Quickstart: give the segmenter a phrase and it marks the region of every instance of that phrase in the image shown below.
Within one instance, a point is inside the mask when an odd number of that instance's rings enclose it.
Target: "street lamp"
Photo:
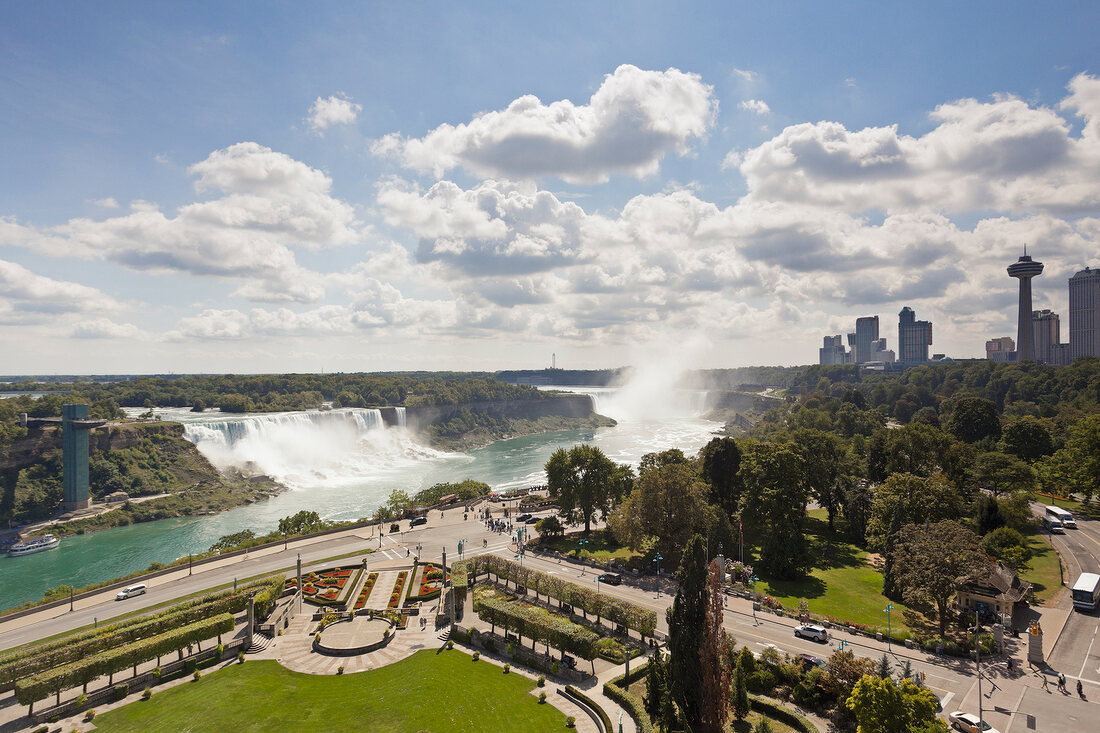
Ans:
[[[757,603],[756,584],[759,579],[755,574],[752,574],[751,581],[753,590],[752,601],[752,605],[754,624],[755,626],[757,624],[756,611]]]
[[[892,650],[891,649],[891,611],[895,608],[889,602],[884,610],[887,615],[888,621],[888,630],[887,641],[888,651]]]
[[[655,578],[656,596],[658,599],[660,596],[660,585],[659,581],[660,571],[660,561],[664,558],[659,552],[655,552],[653,561],[656,565],[657,570]]]
[[[596,583],[597,587],[597,594],[601,593],[600,592],[599,584],[600,582],[600,576],[596,575],[594,582]]]
[[[584,561],[585,548],[589,543],[589,539],[582,539],[577,542],[579,547],[581,564],[582,564],[582,575],[586,574],[586,567]]]
[[[983,731],[985,727],[984,720],[984,713],[982,703],[981,683],[982,679],[982,675],[980,667],[980,637],[981,627],[977,610],[975,610],[975,625],[974,629],[975,637],[975,654],[978,696],[979,724],[978,729]]]

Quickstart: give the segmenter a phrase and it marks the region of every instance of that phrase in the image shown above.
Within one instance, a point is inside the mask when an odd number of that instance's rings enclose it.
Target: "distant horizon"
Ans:
[[[855,318],[878,314],[888,323],[903,305],[935,325],[931,352],[980,359],[986,340],[1016,333],[1016,283],[1005,270],[1025,250],[1046,265],[1034,282],[1034,306],[1068,318],[1067,279],[1080,269],[1100,267],[1100,79],[1093,28],[1100,27],[1100,4],[966,3],[732,6],[711,0],[682,7],[646,0],[626,6],[591,4],[271,6],[251,0],[181,6],[120,1],[110,14],[89,3],[0,5],[0,40],[6,53],[0,115],[0,369],[27,374],[260,374],[528,368],[534,354],[586,369],[606,362],[713,368],[813,364],[824,335],[848,333]]]

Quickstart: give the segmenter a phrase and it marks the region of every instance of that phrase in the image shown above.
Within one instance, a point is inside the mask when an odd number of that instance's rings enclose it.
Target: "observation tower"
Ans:
[[[1017,349],[1016,362],[1035,361],[1036,357],[1034,347],[1032,328],[1032,298],[1031,279],[1043,273],[1043,263],[1036,261],[1026,254],[1026,247],[1025,253],[1013,264],[1008,267],[1007,271],[1010,276],[1019,279],[1018,332],[1016,345]]]

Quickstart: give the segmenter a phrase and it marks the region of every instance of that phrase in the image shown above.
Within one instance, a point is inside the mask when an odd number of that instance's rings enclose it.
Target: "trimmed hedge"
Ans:
[[[596,712],[604,726],[604,730],[610,733],[614,730],[610,718],[600,705],[571,685],[566,685],[565,691],[574,697],[579,699],[588,705]]]
[[[750,707],[760,713],[776,720],[802,733],[818,733],[817,727],[804,717],[795,712],[768,700],[750,695]]]
[[[197,621],[181,628],[165,632],[153,637],[105,650],[70,663],[41,672],[16,683],[16,697],[20,704],[29,705],[50,695],[88,683],[102,676],[110,675],[166,654],[178,651],[191,644],[232,632],[235,618],[227,612],[213,617]]]
[[[144,639],[224,613],[234,614],[246,609],[249,592],[259,589],[256,596],[257,617],[265,616],[282,592],[284,579],[277,575],[241,586],[235,591],[222,591],[178,604],[152,615],[138,617],[93,630],[63,637],[49,642],[0,656],[0,683],[10,684],[48,669],[65,665],[106,650]]]
[[[603,692],[607,697],[621,706],[634,720],[638,729],[642,733],[654,733],[654,727],[645,710],[643,702],[628,691],[628,687],[646,675],[648,662],[631,670],[629,675],[622,675],[606,683],[603,688]]]
[[[596,655],[596,643],[600,637],[594,632],[564,618],[524,604],[482,598],[475,601],[475,611],[483,622],[501,626],[520,635],[549,645],[560,650],[574,654],[591,661]]]
[[[652,636],[656,628],[657,612],[631,602],[612,597],[562,579],[558,577],[494,555],[482,555],[464,561],[463,571],[472,574],[475,579],[483,571],[526,587],[537,595],[541,594],[558,599],[562,603],[568,604],[596,616],[637,631],[644,636]]]

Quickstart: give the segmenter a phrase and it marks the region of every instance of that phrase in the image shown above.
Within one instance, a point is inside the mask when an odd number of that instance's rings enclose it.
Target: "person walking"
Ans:
[[[1058,676],[1058,687],[1063,693],[1066,692],[1065,683],[1065,674],[1060,672]]]
[[[1044,673],[1042,676],[1042,689],[1050,694],[1048,679]]]
[[[1080,697],[1084,697],[1083,692],[1083,687],[1080,678],[1077,682],[1076,687],[1077,693]]]

